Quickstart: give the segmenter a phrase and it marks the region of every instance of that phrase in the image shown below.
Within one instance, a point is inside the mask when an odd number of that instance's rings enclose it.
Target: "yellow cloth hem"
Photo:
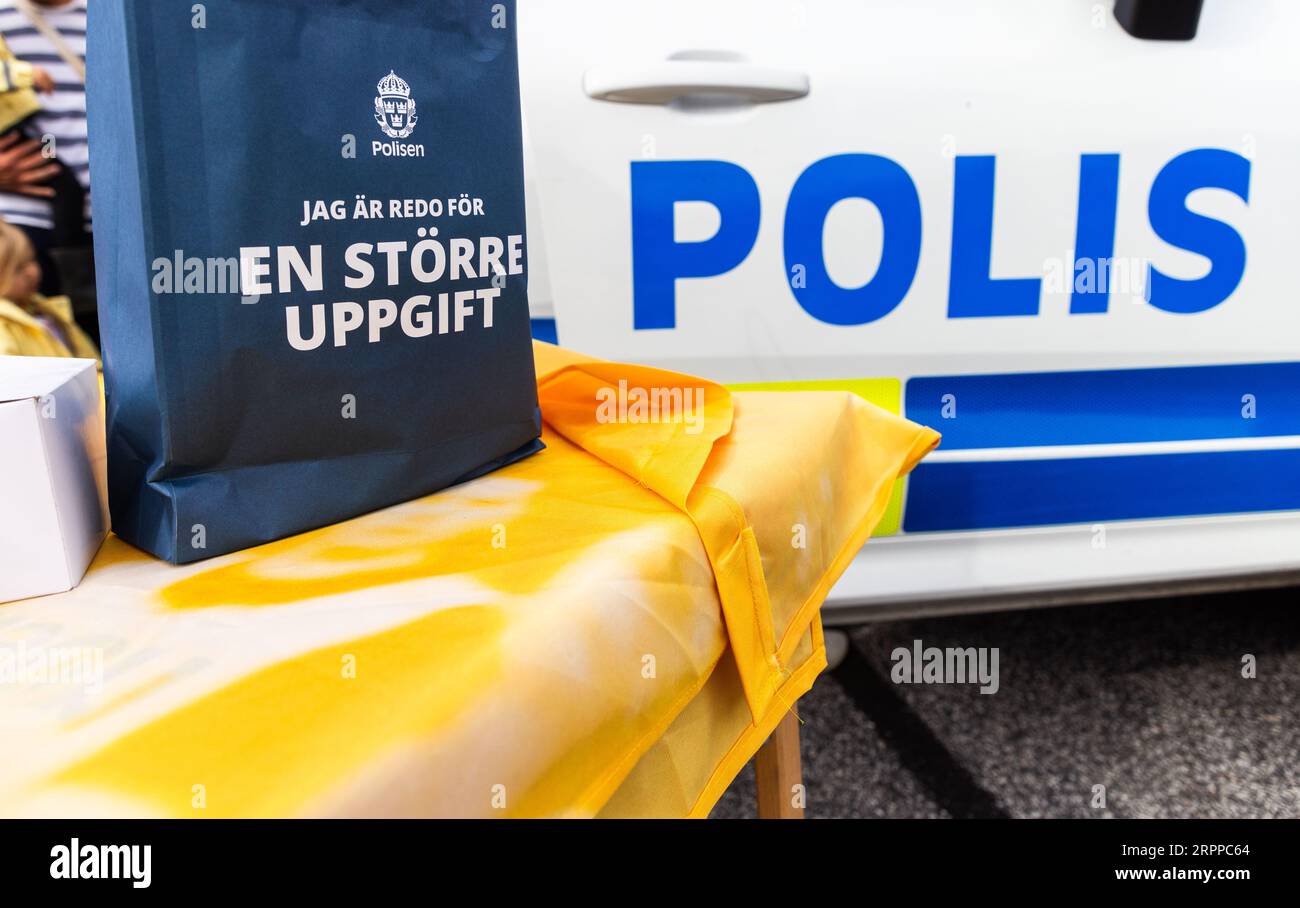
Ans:
[[[814,615],[819,611],[831,588],[835,584],[868,541],[888,507],[894,490],[894,481],[890,480],[877,489],[872,505],[845,545],[791,620],[777,649],[777,657],[782,666],[787,665]],[[912,448],[905,455],[895,476],[902,477],[909,473],[923,457],[936,447],[941,437],[930,429],[917,438]]]
[[[824,644],[820,642],[807,661],[792,673],[778,689],[771,705],[761,720],[748,727],[723,758],[694,805],[686,815],[688,819],[705,819],[739,773],[763,745],[790,708],[787,703],[792,704],[810,690],[816,678],[827,665]]]
[[[725,653],[725,649],[709,669],[690,685],[664,714],[629,750],[615,765],[606,770],[602,777],[577,799],[573,814],[584,817],[595,817],[635,767],[638,762],[664,734],[677,718],[702,690],[712,676]]]

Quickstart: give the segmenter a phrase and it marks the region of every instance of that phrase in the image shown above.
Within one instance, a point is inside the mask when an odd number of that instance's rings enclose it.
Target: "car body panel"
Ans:
[[[1106,5],[1050,0],[973,3],[926,0],[601,3],[597,0],[532,0],[520,13],[524,107],[529,137],[531,257],[544,234],[547,291],[536,316],[552,319],[560,342],[585,352],[693,372],[743,388],[841,387],[940,430],[946,441],[899,487],[895,510],[831,595],[830,609],[864,614],[892,603],[944,603],[1201,582],[1300,570],[1300,314],[1292,251],[1300,235],[1300,124],[1292,113],[1300,88],[1300,6],[1276,0],[1208,0],[1194,41],[1140,41],[1122,30]],[[717,65],[719,89],[666,98],[684,60],[699,83],[701,60]],[[613,85],[626,96],[655,103],[603,101]],[[791,100],[768,101],[774,85],[791,87]],[[893,398],[863,389],[896,386]]]

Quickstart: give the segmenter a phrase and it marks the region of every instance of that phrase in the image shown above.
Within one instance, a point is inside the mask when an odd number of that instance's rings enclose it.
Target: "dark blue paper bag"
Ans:
[[[191,562],[341,520],[476,476],[537,451],[540,432],[526,298],[521,137],[513,0],[209,0],[201,4],[146,0],[92,3],[89,22],[88,95],[99,304],[106,374],[110,500],[114,530],[131,543],[175,563]]]

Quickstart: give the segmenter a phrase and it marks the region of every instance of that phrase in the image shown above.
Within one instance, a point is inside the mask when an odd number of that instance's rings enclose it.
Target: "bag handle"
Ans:
[[[70,47],[64,38],[44,17],[33,5],[30,0],[15,0],[15,6],[22,12],[35,28],[51,42],[59,56],[76,72],[83,84],[86,79],[85,61]]]

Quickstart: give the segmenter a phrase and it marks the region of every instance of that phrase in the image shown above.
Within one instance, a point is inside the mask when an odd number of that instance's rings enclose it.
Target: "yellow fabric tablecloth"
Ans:
[[[476,481],[330,527],[188,567],[169,567],[110,537],[80,587],[66,594],[0,606],[0,710],[9,745],[0,750],[0,815],[104,815],[200,817],[311,815],[454,816],[699,816],[707,813],[727,785],[826,664],[817,609],[884,511],[894,482],[938,442],[938,435],[844,393],[736,392],[690,376],[594,360],[539,343],[535,348],[547,451]],[[597,404],[618,389],[702,394],[704,420],[641,421],[633,409],[612,420]]]

